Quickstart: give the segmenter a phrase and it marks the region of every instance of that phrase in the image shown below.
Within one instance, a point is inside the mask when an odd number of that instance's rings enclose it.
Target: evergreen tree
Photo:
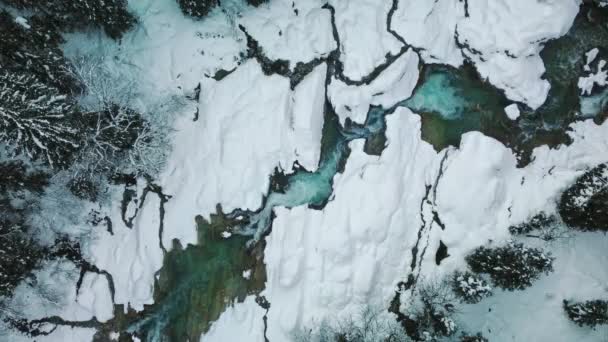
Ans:
[[[30,274],[44,254],[44,249],[38,246],[28,233],[26,219],[28,212],[35,207],[35,194],[40,194],[48,183],[48,176],[41,172],[30,172],[22,161],[13,160],[0,162],[0,211],[0,296],[9,295],[22,279]]]
[[[564,299],[563,306],[568,318],[580,326],[587,326],[594,327],[603,324],[608,324],[608,301],[604,300],[591,300],[583,302],[570,302]]]
[[[522,243],[509,242],[507,245],[495,248],[479,247],[466,257],[466,260],[473,272],[478,273],[485,273],[489,274],[495,286],[510,290],[520,289],[524,289],[532,285],[532,281],[537,280],[541,273],[550,273],[553,269],[552,265],[553,259],[550,254],[546,254],[541,249],[525,247]]]
[[[77,122],[74,118],[73,104],[58,89],[43,83],[36,76],[29,74],[18,74],[8,71],[1,71],[0,76],[0,142],[6,143],[14,154],[24,154],[33,159],[40,159],[52,166],[64,166],[68,163],[70,155],[78,146],[78,135]]]
[[[608,164],[600,164],[600,165],[588,171],[583,175],[569,188],[562,194],[559,206],[559,211],[562,218],[567,225],[576,229],[587,231],[608,231]]]
[[[268,2],[268,0],[246,0],[248,4],[253,6],[256,7],[260,6],[260,5]]]
[[[134,16],[127,10],[127,0],[0,0],[19,9],[27,9],[33,11],[36,15],[40,15],[51,21],[60,28],[68,30],[74,30],[83,29],[89,27],[102,27],[108,36],[114,39],[118,39],[135,24],[136,20]]]
[[[76,78],[69,62],[65,59],[59,46],[64,42],[56,27],[42,18],[35,16],[27,20],[20,18],[15,18],[6,11],[0,11],[0,59],[3,69],[21,73],[27,72],[35,75],[40,81],[52,85],[65,94],[78,93],[82,91],[82,87]]]
[[[208,15],[210,11],[214,8],[219,4],[218,0],[177,0],[178,3],[183,13],[189,16],[197,18],[202,18]]]
[[[522,235],[530,233],[535,230],[540,230],[546,227],[558,224],[558,219],[554,216],[549,216],[545,213],[541,213],[534,216],[528,221],[517,225],[511,226],[509,228],[510,233],[516,235]]]

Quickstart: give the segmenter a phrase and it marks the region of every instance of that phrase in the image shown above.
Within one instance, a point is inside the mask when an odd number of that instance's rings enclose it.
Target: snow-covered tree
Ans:
[[[600,164],[600,165],[588,171],[584,174],[569,188],[562,194],[559,206],[559,211],[563,220],[568,226],[585,231],[608,231],[608,164]]]
[[[525,222],[515,225],[509,227],[510,234],[519,235],[527,234],[535,230],[539,230],[546,226],[557,224],[557,219],[555,216],[549,215],[543,212],[536,215],[532,217],[529,221]]]
[[[11,293],[15,286],[33,270],[43,255],[44,250],[35,243],[27,228],[26,217],[29,211],[35,209],[35,194],[41,192],[48,183],[48,176],[42,172],[29,170],[23,161],[17,160],[0,162],[0,288],[0,296],[5,296]]]
[[[115,39],[119,38],[135,24],[136,20],[134,16],[127,11],[127,0],[1,0],[4,2],[17,8],[30,10],[37,15],[45,17],[45,20],[49,21],[61,28],[70,30],[81,29],[88,27],[102,27],[108,36]]]
[[[260,6],[260,5],[268,2],[268,0],[246,0],[248,4],[253,6],[256,7]]]
[[[457,331],[457,326],[452,317],[455,311],[455,304],[456,299],[448,281],[425,281],[418,285],[411,300],[408,311],[408,317],[412,327],[408,332],[415,340],[428,341],[435,341],[447,336],[451,336]]]
[[[389,314],[386,310],[364,306],[354,316],[333,320],[325,319],[320,322],[319,326],[300,329],[293,332],[293,340],[297,342],[311,342],[315,341],[332,342],[406,342],[411,340],[392,314]]]
[[[509,227],[510,234],[528,237],[538,238],[548,242],[570,237],[569,230],[557,215],[550,215],[542,212],[532,217],[529,221],[528,221],[515,225]]]
[[[0,71],[0,141],[8,145],[14,154],[24,154],[33,159],[40,159],[52,166],[62,166],[68,163],[70,156],[79,145],[78,138],[79,130],[72,102],[55,87],[47,85],[31,74],[20,74],[7,71]]]
[[[542,273],[548,273],[553,270],[552,263],[554,258],[548,253],[546,253],[541,249],[525,247],[523,244],[510,241],[507,245],[493,248],[479,247],[466,257],[466,260],[473,272],[478,273],[485,273],[489,274],[495,286],[510,290],[524,289],[532,285],[533,281],[539,278]]]
[[[40,81],[53,86],[65,94],[76,93],[82,90],[81,86],[74,75],[70,64],[64,57],[60,47],[63,39],[56,27],[43,19],[36,16],[26,19],[13,17],[10,13],[0,10],[0,59],[2,69],[20,73],[25,72],[35,75]]]
[[[132,78],[128,78],[108,66],[103,57],[83,55],[72,59],[76,75],[87,91],[79,99],[79,106],[86,112],[83,116],[88,128],[84,145],[74,169],[76,174],[83,173],[90,174],[92,170],[97,173],[101,170],[126,173],[145,174],[152,176],[157,175],[164,165],[169,148],[172,114],[183,103],[175,98],[165,99],[143,106],[135,100],[138,96],[137,91],[138,87]]]
[[[178,3],[183,13],[189,16],[197,18],[202,18],[208,15],[210,11],[214,8],[219,4],[218,0],[177,0]]]
[[[452,286],[454,293],[466,303],[477,303],[484,298],[492,295],[491,288],[487,281],[480,276],[469,272],[456,272],[453,277],[452,282]]]
[[[598,325],[604,325],[608,324],[608,300],[591,300],[583,302],[570,302],[564,299],[563,306],[568,318],[580,326],[587,326],[594,327]]]
[[[480,333],[474,334],[476,335],[471,335],[464,333],[460,336],[460,342],[488,342],[489,340]]]

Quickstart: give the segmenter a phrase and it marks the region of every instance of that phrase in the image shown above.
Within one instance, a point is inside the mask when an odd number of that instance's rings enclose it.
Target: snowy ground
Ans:
[[[421,62],[461,65],[464,57],[471,59],[480,73],[511,99],[537,109],[545,100],[549,87],[539,55],[544,41],[564,35],[577,13],[578,1],[469,0],[466,12],[462,2],[441,0],[424,4],[403,0],[392,11],[393,1],[332,1],[340,47],[333,37],[330,11],[317,1],[271,1],[254,10],[234,5],[233,11],[243,10],[242,16],[216,10],[202,22],[184,18],[174,0],[129,1],[141,23],[118,44],[98,37],[71,36],[65,50],[71,55],[90,53],[110,56],[106,62],[125,76],[138,78],[140,101],[145,104],[173,96],[191,96],[200,84],[200,97],[179,109],[172,138],[173,149],[164,172],[155,181],[170,198],[164,205],[164,232],[159,234],[161,197],[150,192],[143,203],[130,203],[129,213],[141,205],[131,228],[125,225],[120,214],[121,189],[117,187],[112,206],[103,210],[112,218],[114,234],[98,230],[84,252],[88,260],[112,275],[116,287],[115,302],[139,310],[152,302],[155,275],[162,265],[163,252],[176,237],[184,244],[197,243],[194,216],[214,214],[219,203],[225,212],[238,208],[258,210],[275,167],[290,172],[296,160],[308,170],[315,170],[319,163],[327,66],[322,62],[292,90],[288,78],[264,74],[257,61],[240,58],[246,47],[243,33],[234,26],[241,23],[272,59],[286,59],[293,64],[325,57],[338,47],[345,77],[360,80],[404,47],[400,38],[412,46],[368,84],[356,86],[331,78],[327,95],[340,119],[362,123],[371,104],[388,108],[412,95]],[[537,148],[532,164],[518,170],[513,152],[499,142],[475,132],[465,134],[459,147],[436,151],[420,138],[421,118],[403,107],[387,118],[387,147],[379,157],[363,153],[363,141],[353,141],[344,172],[335,176],[333,198],[322,211],[305,207],[277,208],[271,234],[266,237],[265,257],[268,279],[263,294],[272,305],[267,314],[251,297],[227,309],[204,337],[203,341],[286,341],[298,329],[330,317],[350,316],[366,303],[387,308],[398,283],[414,271],[425,277],[441,276],[463,267],[463,256],[479,245],[507,240],[509,225],[521,222],[542,210],[553,211],[559,194],[587,168],[608,160],[608,122],[599,127],[590,121],[573,124],[574,144],[554,150]],[[476,306],[465,307],[461,316],[471,330],[491,331],[501,341],[543,340],[566,341],[602,338],[603,330],[593,332],[568,324],[559,306],[563,298],[575,298],[577,294],[607,296],[608,272],[591,272],[608,264],[605,256],[595,254],[607,248],[605,234],[579,235],[566,246],[556,246],[556,272],[540,281],[524,294],[502,292]],[[110,319],[113,313],[106,278],[87,273],[79,295],[73,291],[78,272],[68,264],[47,266],[41,272],[60,286],[61,302],[35,307],[42,299],[30,299],[25,284],[15,299],[33,319],[56,314],[67,320]],[[93,330],[61,327],[39,341],[90,341]],[[583,92],[606,81],[602,63],[578,84]],[[433,257],[440,240],[448,246],[450,256],[438,267]],[[411,270],[412,248],[420,242],[416,257],[422,264]],[[211,78],[219,69],[236,70],[221,80]],[[442,219],[445,231],[433,219],[434,211]],[[540,319],[529,320],[531,306]],[[581,249],[590,250],[583,255],[574,254]],[[138,184],[138,198],[145,184]],[[267,315],[266,333],[262,316]]]

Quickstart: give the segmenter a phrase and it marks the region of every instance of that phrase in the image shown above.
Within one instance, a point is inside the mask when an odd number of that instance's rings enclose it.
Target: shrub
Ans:
[[[488,342],[489,340],[483,336],[479,331],[478,333],[474,335],[470,335],[463,333],[460,337],[460,342]]]
[[[520,289],[524,289],[532,285],[533,281],[539,278],[540,274],[552,272],[553,268],[552,266],[553,258],[550,254],[546,253],[541,249],[533,248],[529,248],[520,243],[516,243],[511,241],[507,245],[495,248],[479,247],[466,257],[466,260],[473,272],[478,273],[485,273],[489,274],[495,286],[510,290]]]
[[[563,306],[568,318],[580,326],[587,326],[594,327],[603,324],[608,324],[608,301],[604,300],[591,300],[583,302],[576,302],[572,303],[564,299]]]
[[[454,292],[463,302],[472,304],[477,303],[484,298],[492,295],[491,288],[485,280],[478,275],[473,274],[469,272],[456,272],[453,277],[452,286]]]

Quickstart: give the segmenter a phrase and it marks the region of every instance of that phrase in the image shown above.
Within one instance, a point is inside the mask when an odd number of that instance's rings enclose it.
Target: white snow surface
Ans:
[[[255,296],[249,296],[241,303],[235,302],[226,309],[217,321],[213,323],[209,331],[201,337],[200,342],[216,341],[218,342],[231,341],[264,341],[264,333],[263,318],[265,311],[255,301]]]
[[[328,96],[332,105],[342,124],[348,118],[357,123],[362,123],[365,121],[370,105],[379,105],[385,108],[389,108],[411,96],[413,90],[418,80],[418,69],[419,59],[417,53],[410,49],[399,57],[385,70],[369,84],[360,86],[349,85],[335,78],[331,80],[328,90]]]
[[[109,272],[113,277],[115,288],[115,304],[125,304],[125,311],[128,306],[136,310],[143,310],[143,305],[153,303],[153,288],[155,272],[162,266],[163,252],[160,247],[159,237],[160,217],[160,197],[149,191],[143,203],[131,202],[130,207],[141,206],[135,217],[132,228],[127,227],[121,218],[120,209],[122,194],[115,188],[116,195],[113,200],[114,204],[109,215],[112,221],[113,234],[101,229],[94,231],[95,235],[92,241],[85,250],[90,261],[101,269]],[[138,184],[138,198],[142,196],[143,184]],[[134,211],[127,211],[128,217],[134,216]]]
[[[392,0],[351,0],[347,1],[337,0],[328,1],[335,9],[335,22],[340,40],[341,60],[344,65],[344,74],[351,79],[358,80],[372,72],[375,67],[385,62],[387,54],[396,54],[401,48],[402,44],[386,30],[386,25],[387,16],[392,4]]]
[[[113,317],[113,309],[108,282],[103,276],[88,272],[85,275],[78,294],[76,292],[76,285],[80,271],[72,262],[62,259],[43,263],[41,269],[35,271],[36,282],[32,284],[25,282],[19,285],[10,301],[10,306],[18,315],[32,319],[38,319],[51,316],[58,316],[69,321],[87,320],[96,317],[101,321],[105,321]]]
[[[326,9],[321,8],[325,2],[316,0],[300,0],[296,1],[286,0],[274,0],[253,9],[247,9],[243,14],[243,18],[239,19],[239,23],[245,27],[250,35],[257,40],[263,49],[266,56],[273,60],[281,59],[290,61],[292,69],[297,62],[307,62],[317,58],[324,57],[337,47],[332,34],[331,19],[330,12]]]
[[[423,60],[427,63],[441,63],[459,67],[463,62],[463,57],[455,39],[455,32],[457,24],[465,16],[463,2],[448,0],[427,1],[405,0],[400,0],[397,9],[393,15],[391,25],[392,29],[408,43],[415,47],[422,49],[420,53]]]

